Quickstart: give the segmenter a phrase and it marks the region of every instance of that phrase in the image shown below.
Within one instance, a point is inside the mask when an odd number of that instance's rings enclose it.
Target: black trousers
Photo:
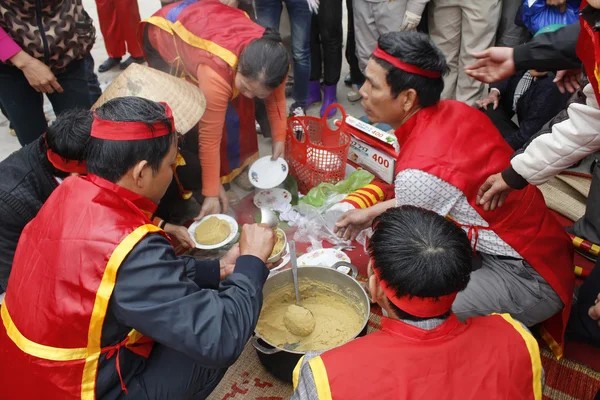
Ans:
[[[353,8],[352,1],[354,0],[346,0],[347,14],[347,23],[348,27],[345,54],[346,61],[349,63],[350,75],[352,83],[358,85],[362,85],[365,79],[360,69],[358,59],[356,55],[356,48],[354,28]]]
[[[12,126],[15,130],[20,144],[24,146],[34,141],[46,131],[47,123],[43,109],[43,94],[35,91],[29,84],[22,71],[11,65],[0,63],[0,102]],[[60,115],[63,111],[75,108],[89,109],[92,105],[90,91],[88,83],[90,77],[87,69],[85,60],[76,60],[67,65],[65,69],[55,75],[64,92],[60,93],[55,92],[47,95],[56,114]]]
[[[594,305],[596,299],[600,291],[600,259],[599,257],[591,274],[586,278],[579,291],[577,302],[573,305],[567,330],[567,339],[572,340],[586,342],[600,348],[600,328],[597,321],[592,320],[588,314],[589,308]],[[585,215],[571,227],[570,226],[567,230],[579,236],[598,244],[600,243],[599,235],[600,231],[600,210],[597,205],[600,200],[600,165],[596,164],[593,173],[592,183],[588,197],[586,211]]]
[[[311,24],[311,66],[310,81],[320,80],[323,64],[323,83],[328,86],[336,85],[340,78],[342,63],[343,30],[342,21],[342,0],[321,0],[319,6],[319,11],[317,15],[313,14]]]
[[[483,110],[488,116],[491,120],[495,126],[500,132],[504,138],[511,137],[519,128],[512,120],[514,113],[512,110],[508,111],[506,109],[501,103],[495,111],[492,104],[487,106],[487,110]]]
[[[589,308],[594,305],[596,299],[600,291],[600,260],[599,259],[591,273],[585,280],[580,288],[577,301],[572,307],[566,334],[568,340],[574,341],[585,342],[600,348],[600,328],[597,321],[591,319],[588,314]]]
[[[128,386],[128,395],[123,394],[118,398],[129,399],[149,400],[170,399],[190,399],[197,400],[206,399],[215,388],[228,370],[224,368],[215,369],[204,367],[186,355],[156,343],[146,364],[146,368],[140,373],[134,377],[132,382]]]

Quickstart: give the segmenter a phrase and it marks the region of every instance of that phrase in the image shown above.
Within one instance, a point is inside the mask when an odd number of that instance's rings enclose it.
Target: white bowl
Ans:
[[[196,245],[196,248],[204,250],[211,250],[221,248],[229,243],[237,236],[239,227],[235,219],[228,215],[224,214],[216,214],[212,215],[208,215],[199,221],[192,223],[188,229],[189,234]],[[211,217],[216,217],[219,219],[227,221],[229,223],[231,230],[229,235],[226,239],[221,242],[217,244],[211,245],[203,245],[198,243],[195,238],[195,230],[197,226],[206,220]]]
[[[277,228],[277,231],[281,232],[283,236],[284,244],[281,250],[276,254],[271,257],[267,260],[267,263],[274,263],[280,260],[284,254],[287,248],[287,238],[285,233],[281,228]]]

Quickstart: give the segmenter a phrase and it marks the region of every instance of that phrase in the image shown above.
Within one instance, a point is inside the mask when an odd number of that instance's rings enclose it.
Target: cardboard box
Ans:
[[[370,172],[380,179],[390,184],[394,183],[396,162],[400,149],[395,135],[390,134],[348,115],[346,119],[348,130],[351,135],[351,142],[348,155],[348,163],[356,167],[361,167]]]

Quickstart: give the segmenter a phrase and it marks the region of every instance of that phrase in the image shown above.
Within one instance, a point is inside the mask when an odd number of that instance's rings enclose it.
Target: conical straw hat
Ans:
[[[206,100],[199,88],[184,80],[146,66],[133,63],[111,83],[93,106],[92,111],[112,99],[127,96],[135,96],[158,102],[166,102],[172,110],[176,128],[179,133],[185,134],[199,122],[206,108]]]

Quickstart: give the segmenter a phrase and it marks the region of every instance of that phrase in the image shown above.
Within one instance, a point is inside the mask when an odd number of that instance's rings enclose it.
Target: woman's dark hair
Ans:
[[[172,144],[177,137],[177,133],[173,132],[172,134],[150,139],[140,140],[112,141],[90,137],[87,155],[87,171],[114,183],[120,179],[139,162],[146,160],[154,172],[158,171],[163,160],[168,154]],[[140,122],[145,123],[150,127],[157,122],[163,122],[169,129],[173,129],[169,120],[165,115],[165,109],[163,105],[140,97],[121,97],[110,100],[96,110],[99,117],[104,120],[127,122]]]
[[[429,71],[439,72],[443,76],[449,71],[445,57],[426,34],[418,32],[392,32],[379,36],[378,45],[382,50],[404,62]],[[417,92],[420,106],[424,108],[439,102],[444,86],[443,78],[430,78],[406,72],[377,57],[371,56],[377,63],[387,70],[387,82],[391,89],[392,96],[397,97],[402,91],[413,89]]]
[[[390,209],[374,220],[374,232],[370,240],[368,250],[373,262],[373,268],[376,269],[381,279],[393,289],[398,297],[405,295],[436,298],[463,290],[468,284],[472,267],[472,247],[466,233],[454,223],[434,212],[412,206],[404,206]],[[406,314],[390,302],[392,309],[402,318]]]
[[[274,89],[281,85],[288,74],[290,61],[288,52],[282,44],[282,39],[278,32],[274,29],[270,28],[266,28],[261,38],[251,41],[241,54],[238,64],[238,72],[248,78],[259,82],[266,87],[270,89]]]
[[[45,137],[46,143],[42,147],[45,152],[47,145],[53,152],[67,160],[82,161],[86,160],[86,148],[89,140],[92,121],[93,119],[92,112],[88,110],[75,108],[76,109],[64,110],[48,128]],[[63,178],[69,175],[69,173],[58,170],[52,166],[54,175]]]

